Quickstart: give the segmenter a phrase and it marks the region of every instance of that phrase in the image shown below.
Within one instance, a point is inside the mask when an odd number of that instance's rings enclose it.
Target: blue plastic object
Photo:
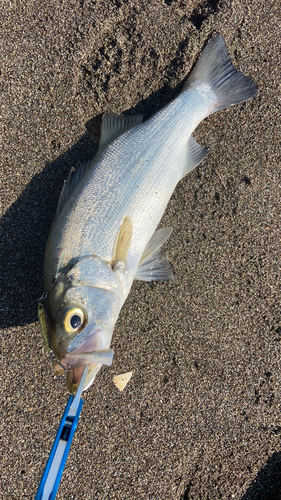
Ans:
[[[54,500],[56,496],[69,451],[73,437],[80,415],[83,404],[83,399],[80,398],[84,383],[88,370],[88,366],[85,366],[78,390],[74,398],[70,396],[57,433],[53,446],[36,495],[35,500]]]

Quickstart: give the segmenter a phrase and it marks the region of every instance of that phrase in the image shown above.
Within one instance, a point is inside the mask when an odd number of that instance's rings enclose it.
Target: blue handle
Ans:
[[[70,408],[73,401],[73,396],[70,396],[69,400],[61,421],[51,452],[36,495],[35,500],[55,500],[56,495],[60,482],[67,458],[73,437],[76,428],[83,404],[83,400],[81,398],[75,415],[71,414]]]

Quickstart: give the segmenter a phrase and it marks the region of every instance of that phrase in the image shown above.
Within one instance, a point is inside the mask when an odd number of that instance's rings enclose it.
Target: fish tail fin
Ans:
[[[210,114],[218,110],[247,100],[255,96],[257,92],[257,87],[253,81],[234,68],[231,61],[223,38],[218,35],[211,39],[203,51],[201,57],[197,63],[187,82],[184,90],[193,86],[206,86],[206,90],[211,90],[214,95],[214,102],[210,110]]]

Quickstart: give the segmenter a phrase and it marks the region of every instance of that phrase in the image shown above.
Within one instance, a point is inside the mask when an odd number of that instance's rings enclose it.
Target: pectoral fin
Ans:
[[[166,256],[158,251],[172,233],[172,228],[165,228],[155,231],[155,232],[149,241],[145,249],[140,262],[135,278],[136,279],[144,281],[152,281],[157,280],[168,281],[172,281],[174,277],[171,266]]]
[[[126,216],[124,219],[118,234],[115,254],[114,265],[114,270],[121,267],[125,269],[126,267],[128,254],[131,243],[133,232],[133,224],[132,220],[130,216]]]

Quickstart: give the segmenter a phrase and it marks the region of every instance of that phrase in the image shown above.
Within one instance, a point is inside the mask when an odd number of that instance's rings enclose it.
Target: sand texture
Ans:
[[[177,95],[208,39],[217,32],[223,36],[234,65],[255,81],[259,89],[257,98],[208,117],[196,130],[196,141],[212,149],[205,161],[178,184],[160,225],[175,228],[164,248],[176,275],[175,283],[135,283],[117,323],[112,345],[115,350],[113,366],[103,368],[92,387],[84,395],[84,405],[57,498],[96,500],[281,500],[281,306],[280,302],[281,170],[280,126],[281,0],[192,0],[91,0],[2,0],[0,8],[1,57],[1,134],[0,311],[1,343],[0,440],[1,458],[0,499],[33,499],[69,395],[64,384],[54,377],[47,350],[43,346],[37,318],[37,301],[43,291],[43,266],[44,250],[61,187],[71,168],[88,159],[97,148],[102,113],[132,110],[148,118]],[[123,393],[112,382],[113,376],[131,371],[135,372]]]

